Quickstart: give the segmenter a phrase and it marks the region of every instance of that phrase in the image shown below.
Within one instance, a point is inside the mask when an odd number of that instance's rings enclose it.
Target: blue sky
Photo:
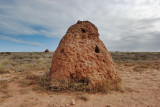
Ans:
[[[160,12],[160,0],[100,0],[102,1],[96,0],[0,0],[0,52],[6,51],[17,52],[32,52],[43,51],[48,48],[50,51],[54,51],[58,45],[59,41],[65,34],[69,26],[76,23],[79,20],[88,20],[95,24],[99,28],[100,38],[104,43],[108,49],[108,50],[113,51],[160,51]]]

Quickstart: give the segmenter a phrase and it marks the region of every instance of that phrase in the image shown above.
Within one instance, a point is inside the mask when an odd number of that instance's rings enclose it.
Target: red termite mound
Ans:
[[[51,69],[50,74],[50,78],[53,80],[70,80],[68,81],[79,80],[85,82],[86,80],[92,83],[93,84],[95,84],[107,79],[113,80],[113,81],[117,79],[117,74],[115,71],[114,66],[111,55],[110,54],[107,49],[103,43],[99,38],[99,35],[97,27],[95,25],[88,21],[78,21],[78,22],[70,27],[64,36],[61,40],[58,47],[55,52],[52,59]]]
[[[48,48],[47,50],[46,48],[45,52],[49,52]]]

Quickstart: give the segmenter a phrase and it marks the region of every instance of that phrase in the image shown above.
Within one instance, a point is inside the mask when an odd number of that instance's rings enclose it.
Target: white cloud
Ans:
[[[100,37],[110,50],[119,50],[119,49],[131,51],[139,48],[150,51],[157,51],[157,50],[158,46],[154,46],[154,44],[149,44],[153,47],[157,47],[153,50],[153,48],[147,48],[142,46],[140,41],[145,41],[146,45],[150,43],[145,35],[151,35],[150,40],[155,40],[155,32],[159,32],[160,24],[160,1],[158,0],[100,0],[102,1],[94,0],[52,0],[15,0],[10,3],[6,1],[0,3],[0,33],[7,35],[7,34],[18,35],[43,35],[49,37],[57,38],[61,38],[65,33],[69,26],[73,24],[78,20],[88,20],[94,23],[99,29]],[[137,40],[139,46],[133,44]],[[121,48],[119,43],[122,43],[123,49]],[[36,29],[36,27],[42,27],[42,29]],[[130,42],[126,42],[127,39]]]
[[[44,45],[38,42],[25,41],[20,39],[16,39],[11,37],[5,36],[0,36],[1,41],[2,40],[6,40],[19,43],[29,44],[30,45],[42,46]]]

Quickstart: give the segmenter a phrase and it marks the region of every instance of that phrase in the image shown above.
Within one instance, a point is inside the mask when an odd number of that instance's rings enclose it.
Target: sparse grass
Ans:
[[[20,92],[22,94],[29,94],[29,89],[21,89]]]
[[[131,92],[135,92],[139,93],[139,91],[133,89],[128,87],[124,87],[124,91]]]
[[[3,73],[8,73],[8,71],[25,72],[32,71],[36,71],[41,70],[46,71],[50,68],[51,64],[51,63],[53,52],[51,53],[52,52],[47,53],[43,52],[12,52],[14,53],[8,52],[1,52],[0,55],[0,74]],[[156,69],[160,69],[160,53],[158,52],[121,52],[111,52],[112,57],[115,64],[125,64],[126,66],[130,66],[130,67],[135,65],[139,65],[143,66],[145,65],[149,67],[147,68]]]
[[[9,71],[4,70],[0,68],[0,74],[10,73],[9,72]]]
[[[37,102],[24,102],[19,106],[22,107],[30,107],[34,106],[38,104]]]
[[[33,84],[31,83],[33,82],[25,80],[21,80],[20,82],[19,80],[19,86],[23,87],[27,87]]]
[[[94,85],[90,83],[83,83],[80,81],[70,81],[72,82],[66,81],[53,81],[51,82],[49,78],[45,75],[43,76],[35,75],[30,72],[47,71],[50,67],[53,53],[35,52],[22,52],[20,53],[16,52],[12,53],[8,52],[1,52],[0,55],[0,74],[9,73],[9,71],[14,71],[19,72],[24,75],[26,76],[26,78],[21,80],[19,83],[21,87],[23,87],[34,86],[33,90],[35,90],[38,92],[48,91],[61,92],[71,92],[75,91],[86,92],[90,92],[92,93],[97,92],[106,93],[111,91],[112,90],[124,92],[120,85],[120,80],[113,82],[109,80],[102,81],[100,84]],[[158,52],[152,52],[147,53],[141,52],[111,52],[111,54],[115,64],[119,70],[122,69],[118,67],[130,67],[134,70],[132,71],[141,72],[145,72],[146,69],[160,69],[160,53]]]
[[[30,72],[27,76],[26,74],[26,79],[33,80],[37,80],[41,77],[37,75],[32,75]]]
[[[2,54],[6,55],[10,55],[12,53],[10,52],[0,52],[1,55],[4,55]]]
[[[48,103],[48,107],[56,107],[52,101],[49,105]],[[66,105],[66,107],[67,107],[67,106]]]
[[[160,61],[160,52],[110,52],[114,61],[114,62],[118,63],[116,62],[128,62],[132,61],[136,62],[139,61],[137,62],[142,61]]]
[[[76,95],[76,99],[79,99],[84,101],[88,101],[89,99],[87,95],[85,94],[81,94],[83,93]]]
[[[138,65],[140,66],[135,66],[133,69],[134,71],[139,72],[145,71],[148,67],[145,65]]]
[[[11,91],[10,93],[8,89],[7,91],[8,83],[6,80],[0,80],[0,93],[4,94],[2,95],[4,96],[0,97],[0,103],[4,101],[8,98],[12,96]]]
[[[9,73],[9,71],[5,69],[5,66],[3,62],[1,65],[0,63],[0,74]]]
[[[15,52],[11,53],[5,52],[1,52],[0,55],[0,74],[3,73],[8,73],[8,71],[25,72],[31,71],[44,70],[48,70],[48,68],[50,68],[52,57],[53,53],[49,52],[51,53],[37,52]]]
[[[160,70],[160,52],[111,52],[112,57],[115,64],[115,66],[117,70],[121,70],[121,67],[124,67],[128,68],[130,67],[134,70],[132,71],[139,72],[144,72],[148,69],[155,69]]]
[[[41,76],[32,75],[32,76],[29,77],[29,76],[26,77],[28,80],[33,81],[29,83],[27,82],[28,87],[29,85],[35,83],[33,84],[38,84],[37,86],[33,88],[34,91],[41,92],[45,91],[49,90],[47,91],[60,92],[82,92],[97,93],[97,92],[100,93],[107,93],[111,91],[111,90],[118,91],[121,89],[120,82],[122,80],[118,79],[119,80],[112,82],[114,81],[108,80],[102,81],[101,83],[94,85],[90,83],[84,83],[80,81],[69,81],[65,80],[61,81],[51,81],[48,77],[47,75]],[[27,84],[23,82],[22,85]]]
[[[4,90],[8,87],[8,82],[5,80],[0,80],[0,92]]]

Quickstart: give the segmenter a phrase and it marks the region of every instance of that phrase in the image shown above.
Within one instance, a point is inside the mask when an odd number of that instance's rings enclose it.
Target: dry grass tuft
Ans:
[[[0,99],[0,103],[4,101],[8,98],[12,96],[12,95],[9,91],[8,89],[7,91],[8,85],[8,81],[4,80],[0,80],[0,93],[4,94],[3,95]]]
[[[81,94],[83,93],[76,95],[76,99],[79,99],[84,101],[88,101],[89,99],[87,95],[85,94]]]
[[[134,71],[139,72],[145,71],[148,67],[149,66],[143,65],[137,65],[139,66],[135,66],[133,69]]]
[[[0,80],[0,93],[2,90],[6,90],[6,89],[8,86],[8,81],[4,80]]]
[[[0,69],[0,74],[10,73],[8,72],[10,71],[2,70]]]
[[[79,81],[69,81],[65,80],[61,81],[51,81],[48,77],[47,75],[42,76],[38,76],[34,75],[26,78],[33,81],[31,82],[37,84],[37,87],[34,87],[33,90],[40,92],[47,91],[45,90],[56,92],[83,92],[98,93],[96,92],[101,93],[107,93],[111,91],[112,90],[116,91],[120,91],[121,89],[120,82],[122,81],[119,79],[116,81],[107,80],[103,81],[99,84],[94,85],[90,83],[91,82],[86,83]]]
[[[21,89],[20,92],[22,94],[29,94],[29,89]]]
[[[9,72],[9,71],[5,69],[5,65],[3,64],[1,64],[0,67],[0,74],[10,73]]]
[[[35,84],[36,82],[35,81],[23,80],[21,81],[19,81],[19,85],[22,87],[27,87]]]
[[[37,80],[41,77],[37,75],[32,75],[30,72],[26,77],[26,79],[31,80]]]
[[[24,102],[19,106],[22,107],[32,107],[38,104],[37,102]]]

